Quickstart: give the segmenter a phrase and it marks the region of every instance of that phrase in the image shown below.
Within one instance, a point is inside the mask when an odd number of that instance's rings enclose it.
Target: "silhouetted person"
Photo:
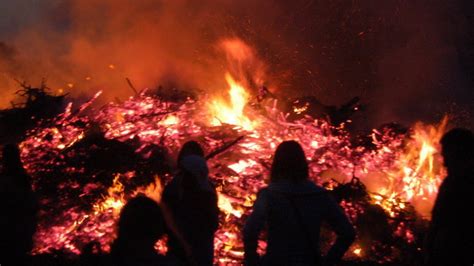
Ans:
[[[159,204],[150,198],[143,196],[137,196],[129,201],[123,208],[121,212],[118,224],[118,235],[111,248],[112,265],[125,266],[150,266],[169,265],[165,257],[157,253],[154,247],[156,242],[165,234],[165,221]]]
[[[244,237],[245,259],[245,265],[333,265],[339,261],[354,240],[355,236],[354,229],[343,211],[324,188],[318,186],[308,180],[308,166],[304,152],[299,144],[294,141],[285,141],[278,146],[274,158],[271,170],[270,185],[259,192],[251,213],[246,222],[243,233]],[[337,235],[336,241],[329,251],[325,258],[321,258],[319,244],[321,223],[327,221]],[[267,246],[265,255],[261,259],[256,251],[259,234],[266,227],[267,231]]]
[[[181,173],[181,169],[180,164],[182,160],[185,156],[192,155],[201,156],[199,157],[204,157],[204,152],[201,146],[195,141],[187,141],[182,147],[178,155],[177,159],[178,173],[165,187],[163,193],[163,202],[167,202],[170,198],[178,198],[181,196],[178,194],[182,193],[182,188],[181,183],[182,185],[183,176]]]
[[[26,265],[33,246],[33,236],[36,230],[38,204],[35,194],[32,190],[31,179],[23,167],[20,157],[20,152],[17,145],[9,144],[3,147],[2,160],[2,172],[0,178],[0,211],[1,215],[0,224],[0,265]]]
[[[195,141],[188,141],[182,146],[177,158],[177,161],[178,167],[183,158],[189,155],[196,155],[202,157],[204,157],[204,151],[200,145],[200,144]]]
[[[474,261],[474,225],[473,221],[474,191],[474,138],[473,133],[465,129],[453,129],[444,135],[441,141],[444,163],[448,171],[448,175],[444,180],[439,189],[438,195],[432,213],[432,218],[425,248],[426,258],[425,265],[473,265]]]
[[[218,226],[218,216],[219,212],[217,204],[217,195],[214,187],[208,177],[208,169],[206,161],[203,156],[204,152],[197,142],[192,141],[185,144],[179,154],[178,159],[178,164],[179,172],[174,178],[165,188],[163,192],[162,201],[166,205],[172,216],[175,225],[181,236],[177,236],[169,231],[168,254],[172,257],[176,258],[182,265],[192,264],[203,265],[213,265],[214,243],[214,234]],[[183,242],[187,244],[187,248],[183,246]]]

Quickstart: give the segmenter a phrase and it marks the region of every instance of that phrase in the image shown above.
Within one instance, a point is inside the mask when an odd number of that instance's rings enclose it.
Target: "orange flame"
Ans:
[[[98,202],[94,205],[94,209],[96,213],[99,213],[108,210],[112,210],[114,215],[118,215],[125,204],[127,200],[125,198],[124,186],[119,179],[122,175],[118,174],[114,178],[112,186],[108,188],[108,195],[104,197],[102,201]],[[143,194],[157,202],[161,201],[162,184],[158,176],[155,176],[155,181],[147,186],[145,187],[140,187],[131,194],[134,196],[141,194]]]
[[[94,210],[96,214],[100,213],[107,210],[112,210],[115,215],[118,215],[125,204],[124,193],[124,188],[123,184],[119,180],[120,176],[118,173],[114,178],[112,186],[108,188],[108,196],[104,197],[103,201],[94,205]]]
[[[446,116],[438,125],[425,125],[421,123],[417,123],[410,138],[405,145],[405,150],[400,153],[393,169],[387,172],[388,182],[387,186],[379,189],[372,197],[373,201],[377,204],[381,205],[392,217],[396,215],[394,211],[403,209],[406,207],[404,202],[410,202],[421,215],[425,217],[429,217],[439,186],[446,175],[439,152],[439,142],[445,131],[448,120]]]
[[[227,62],[227,71],[225,75],[225,79],[229,88],[228,93],[229,97],[226,99],[216,99],[212,100],[209,109],[212,116],[211,125],[218,126],[224,124],[229,124],[237,126],[245,130],[253,130],[259,125],[245,114],[244,110],[250,98],[249,88],[257,86],[263,86],[265,78],[265,65],[259,59],[255,50],[250,46],[240,39],[236,38],[224,39],[220,42],[219,48],[225,53]]]
[[[250,120],[244,113],[244,109],[250,97],[246,89],[233,78],[230,73],[226,73],[225,78],[229,86],[230,103],[220,100],[214,100],[210,106],[210,110],[213,116],[213,120],[211,122],[212,125],[216,126],[220,125],[224,123],[238,126],[246,130],[250,130],[255,129],[256,123]]]
[[[162,184],[159,177],[155,175],[155,181],[147,186],[148,187],[140,188],[134,193],[135,196],[139,194],[143,194],[157,202],[161,202],[161,196],[163,188]]]
[[[242,210],[239,210],[235,208],[232,204],[232,199],[227,196],[224,194],[219,192],[218,195],[218,208],[226,214],[231,214],[239,218],[242,216],[243,212]]]

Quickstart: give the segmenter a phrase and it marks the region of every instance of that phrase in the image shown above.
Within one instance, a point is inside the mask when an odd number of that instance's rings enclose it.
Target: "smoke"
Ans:
[[[66,91],[76,97],[104,90],[104,100],[128,97],[133,93],[124,80],[129,77],[137,88],[152,87],[159,85],[214,91],[225,89],[224,74],[228,69],[225,55],[220,48],[221,40],[240,38],[254,49],[256,56],[266,63],[267,80],[260,82],[288,96],[312,94],[329,104],[341,104],[355,96],[361,96],[370,109],[360,120],[369,127],[385,122],[396,121],[409,124],[416,120],[436,120],[446,111],[469,114],[467,121],[472,121],[473,82],[472,49],[468,43],[472,21],[467,10],[473,5],[466,0],[448,1],[434,0],[407,1],[397,0],[376,1],[364,0],[351,1],[307,0],[288,1],[280,0],[251,1],[213,0],[200,1],[182,0],[100,0],[21,0],[0,2],[0,94],[3,106],[11,99],[12,92],[18,88],[12,77],[37,85],[43,77],[54,92]]]
[[[472,116],[474,96],[472,88],[474,83],[466,78],[473,73],[474,68],[469,69],[463,66],[462,60],[474,60],[473,56],[469,59],[463,50],[468,38],[469,21],[464,9],[467,1],[414,1],[409,4],[397,1],[390,1],[394,4],[391,9],[384,5],[375,5],[373,11],[379,18],[380,27],[377,35],[372,68],[374,72],[374,88],[370,94],[375,113],[373,119],[378,122],[389,121],[396,121],[408,124],[416,120],[422,120],[432,122],[439,120],[445,114],[453,115],[451,123],[455,124],[464,119],[460,124],[469,127],[474,126]]]
[[[13,13],[28,10],[30,14],[24,14],[24,20],[13,17],[15,28],[3,29],[1,66],[2,74],[2,96],[10,95],[16,85],[10,81],[12,77],[34,84],[45,78],[54,92],[67,91],[74,95],[89,94],[103,89],[107,99],[111,99],[129,96],[132,92],[125,81],[126,76],[130,78],[138,88],[153,87],[159,84],[214,90],[224,83],[225,54],[217,46],[220,39],[233,37],[234,33],[227,27],[225,15],[234,8],[249,8],[254,4],[237,6],[230,1],[210,1],[204,5],[191,1],[161,1],[143,0],[138,4],[132,0],[82,1],[49,1],[41,1],[41,8],[34,5],[35,1],[26,2],[7,8]]]

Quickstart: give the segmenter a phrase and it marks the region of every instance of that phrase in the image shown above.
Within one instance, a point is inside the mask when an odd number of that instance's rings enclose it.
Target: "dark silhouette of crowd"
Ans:
[[[259,191],[251,213],[242,229],[245,265],[337,265],[356,237],[356,233],[347,216],[328,191],[310,181],[307,160],[302,148],[296,141],[285,141],[278,146],[273,159],[269,185]],[[129,200],[122,210],[117,225],[117,237],[111,246],[110,255],[94,265],[141,266],[164,265],[214,265],[214,235],[219,225],[219,210],[216,190],[209,178],[209,171],[202,147],[195,140],[184,144],[178,156],[176,174],[164,189],[160,203],[143,195],[139,195]],[[473,228],[472,223],[474,143],[473,133],[464,129],[453,129],[442,138],[442,154],[449,174],[441,186],[433,211],[431,224],[424,251],[426,265],[470,265],[474,264]],[[3,147],[0,186],[1,207],[0,234],[0,265],[31,265],[30,254],[33,245],[32,241],[35,231],[38,205],[36,196],[32,189],[31,179],[23,168],[18,147],[14,145],[7,145]],[[323,256],[320,246],[320,231],[323,223],[329,224],[337,239]],[[166,235],[168,254],[162,255],[156,252],[155,244]],[[258,242],[264,230],[267,243],[264,255],[257,253]]]

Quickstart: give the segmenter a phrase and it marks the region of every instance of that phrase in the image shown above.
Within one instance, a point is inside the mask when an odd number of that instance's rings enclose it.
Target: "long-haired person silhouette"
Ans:
[[[112,245],[111,250],[112,264],[120,266],[136,266],[141,265],[145,266],[164,265],[168,265],[167,261],[164,256],[158,254],[154,247],[156,243],[165,233],[165,220],[161,209],[158,203],[148,197],[140,195],[128,201],[126,205],[122,208],[118,224],[118,234],[117,238]]]
[[[341,208],[331,197],[325,189],[316,185],[308,179],[308,166],[304,152],[301,146],[296,141],[285,141],[279,145],[275,153],[271,170],[270,184],[259,192],[252,211],[244,227],[245,265],[333,265],[338,262],[355,238],[355,233],[351,224]],[[321,257],[319,245],[320,228],[323,221],[327,221],[337,235],[337,239],[325,257]],[[257,252],[257,243],[260,232],[264,229],[265,225],[267,229],[267,248],[264,256],[260,258]]]
[[[214,247],[214,235],[218,226],[218,217],[219,211],[217,203],[217,194],[213,185],[210,181],[208,176],[209,172],[207,163],[204,157],[204,152],[200,145],[195,141],[191,141],[184,144],[178,156],[178,172],[175,176],[165,188],[163,192],[162,201],[164,205],[169,210],[175,226],[174,230],[169,229],[168,253],[171,258],[175,258],[183,265],[213,265]]]

